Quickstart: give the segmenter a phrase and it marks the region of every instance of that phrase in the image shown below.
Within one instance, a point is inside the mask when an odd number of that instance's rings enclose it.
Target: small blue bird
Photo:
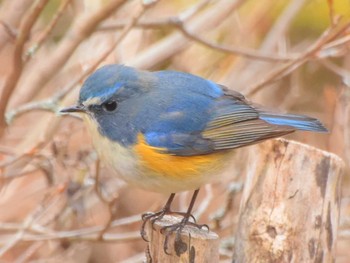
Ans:
[[[190,206],[181,223],[170,227],[170,231],[177,230],[181,231],[184,225],[189,223],[192,208],[200,187],[207,183],[221,171],[236,148],[251,145],[267,139],[278,137],[298,130],[326,132],[326,128],[316,119],[307,116],[277,113],[269,111],[248,101],[243,95],[213,82],[191,74],[173,71],[146,72],[121,65],[106,65],[87,78],[81,89],[78,104],[62,110],[62,112],[81,112],[92,136],[94,147],[103,161],[114,169],[121,178],[132,185],[151,191],[171,194],[164,208],[159,213],[147,214],[143,217],[144,221],[160,219],[164,214],[171,213],[170,206],[175,194],[182,191],[195,190]]]

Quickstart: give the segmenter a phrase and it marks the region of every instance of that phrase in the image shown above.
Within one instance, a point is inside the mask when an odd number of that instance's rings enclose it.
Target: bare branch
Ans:
[[[49,59],[51,63],[49,65],[40,62],[34,66],[37,70],[38,74],[32,78],[30,83],[27,88],[25,93],[19,100],[15,102],[16,106],[24,103],[32,99],[35,94],[42,88],[43,88],[48,81],[58,72],[73,53],[80,43],[93,33],[96,27],[105,19],[111,15],[127,1],[125,0],[114,0],[107,3],[105,6],[91,14],[77,18],[63,40],[59,44],[55,51]]]
[[[170,35],[154,44],[145,51],[140,53],[132,60],[127,63],[129,65],[137,68],[148,69],[153,67],[161,62],[178,53],[182,50],[187,47],[189,43],[189,39],[179,32],[175,32]],[[220,1],[216,3],[214,7],[197,17],[193,17],[190,24],[189,29],[192,32],[200,32],[207,31],[215,27],[220,24],[240,6],[244,1],[242,0],[237,0],[233,1]],[[176,43],[176,46],[173,44]]]
[[[3,86],[0,101],[0,136],[1,136],[6,126],[5,117],[5,111],[10,98],[15,88],[22,71],[22,65],[23,67],[22,58],[24,45],[30,33],[30,31],[36,20],[48,1],[49,0],[41,0],[37,2],[23,19],[20,26],[15,45],[13,56],[12,65],[12,69],[11,73],[7,77]]]
[[[68,5],[72,0],[66,0],[62,1],[60,6],[57,11],[55,15],[50,22],[46,27],[40,34],[38,38],[35,43],[31,45],[31,46],[27,51],[25,55],[25,61],[26,61],[32,56],[36,53],[43,43],[51,33],[60,18],[63,14]]]
[[[13,40],[16,40],[17,32],[14,28],[10,27],[8,24],[3,21],[0,21],[0,25],[5,29],[5,31],[9,37]]]
[[[36,206],[36,207],[25,219],[20,227],[15,234],[10,236],[9,238],[5,239],[6,241],[2,247],[0,247],[0,257],[4,255],[4,254],[22,240],[25,235],[26,231],[31,228],[31,225],[46,211],[47,207],[42,203],[41,203]],[[45,197],[48,198],[52,198],[49,195]],[[49,201],[49,205],[51,204]]]
[[[190,39],[195,41],[203,45],[218,51],[226,53],[230,53],[245,57],[252,59],[264,60],[269,61],[277,61],[286,62],[295,59],[298,55],[292,54],[285,56],[277,56],[273,54],[264,54],[253,49],[238,47],[230,47],[222,45],[217,44],[209,41],[200,36],[190,32],[182,22],[181,20],[175,19],[168,21],[177,28],[186,36]]]
[[[249,88],[245,93],[249,95],[253,95],[260,90],[267,84],[271,82],[281,78],[302,65],[308,61],[309,59],[317,57],[318,53],[322,48],[326,44],[332,41],[340,34],[346,31],[350,27],[350,23],[348,23],[339,30],[335,30],[333,26],[324,32],[302,55],[298,58],[285,65],[274,70],[261,82],[254,86]]]
[[[25,104],[24,105],[6,113],[6,121],[9,126],[12,122],[13,122],[15,118],[19,117],[24,114],[34,110],[41,111],[46,111],[55,113],[58,111],[59,107],[58,101],[53,98],[49,98],[49,99],[41,101],[36,101]]]
[[[23,0],[19,1],[9,0],[5,0],[1,2],[0,17],[0,22],[4,28],[3,33],[0,27],[0,51],[4,48],[6,44],[9,44],[9,41],[15,40],[16,36],[17,36],[18,30],[17,30],[20,25],[22,20],[26,13],[31,7],[33,4],[33,0]]]
[[[92,241],[113,241],[111,242],[134,240],[139,238],[139,232],[133,232],[121,234],[104,233],[101,237],[100,234],[105,228],[105,225],[101,226],[96,226],[88,228],[78,229],[73,230],[69,231],[56,231],[34,223],[28,226],[24,224],[10,223],[0,223],[0,229],[10,231],[19,231],[24,230],[20,239],[23,241],[34,241],[62,239],[67,239],[77,241],[85,240]],[[127,217],[120,219],[111,221],[110,227],[114,227],[123,226],[137,222],[139,222],[141,218],[141,215],[134,215],[136,216]],[[4,244],[4,241],[9,239],[4,234],[0,240],[0,244]]]
[[[335,25],[336,23],[336,18],[334,12],[334,1],[332,0],[327,0],[329,13],[329,17],[331,22],[331,25]]]

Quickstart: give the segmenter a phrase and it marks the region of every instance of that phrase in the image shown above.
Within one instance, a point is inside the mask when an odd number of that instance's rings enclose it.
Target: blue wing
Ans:
[[[152,146],[162,148],[165,152],[176,155],[185,156],[206,154],[217,151],[232,149],[249,145],[271,138],[278,137],[292,132],[298,129],[323,132],[327,131],[318,120],[305,116],[274,113],[262,109],[251,104],[240,93],[228,90],[224,87],[211,82],[188,74],[168,71],[159,73],[160,84],[167,89],[166,94],[172,96],[172,103],[168,103],[166,108],[161,115],[157,116],[156,120],[150,124],[144,132],[148,144]],[[165,94],[152,94],[163,98]],[[173,81],[167,83],[168,78]],[[171,92],[172,87],[174,92]]]

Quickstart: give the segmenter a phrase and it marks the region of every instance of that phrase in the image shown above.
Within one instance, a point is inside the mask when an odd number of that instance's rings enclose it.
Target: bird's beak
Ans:
[[[85,113],[86,111],[85,107],[82,105],[75,105],[73,106],[67,107],[60,110],[60,113],[68,113],[77,112],[81,112]]]

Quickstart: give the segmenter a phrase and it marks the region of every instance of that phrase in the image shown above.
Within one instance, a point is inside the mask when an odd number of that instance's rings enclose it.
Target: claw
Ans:
[[[170,206],[175,194],[171,194],[166,204],[162,210],[158,212],[154,213],[146,213],[142,215],[143,223],[140,232],[142,237],[146,242],[150,241],[146,238],[146,234],[145,227],[147,222],[150,222],[153,229],[156,221],[160,220],[166,215],[179,215],[183,217],[181,221],[177,223],[171,225],[165,226],[160,229],[160,233],[166,236],[165,237],[163,247],[164,252],[168,255],[171,255],[168,250],[169,250],[169,239],[172,233],[176,232],[176,235],[174,245],[174,249],[177,256],[179,256],[184,253],[188,250],[188,246],[181,238],[181,233],[186,225],[192,226],[201,229],[205,227],[209,230],[209,226],[204,224],[202,225],[197,224],[195,217],[191,213],[194,203],[198,193],[199,189],[196,189],[192,197],[190,205],[186,213],[180,212],[174,212],[170,210]]]
[[[168,252],[168,243],[169,235],[166,235],[165,238],[163,245],[163,249],[164,253],[170,256],[171,254],[172,253]]]
[[[149,212],[147,212],[143,214],[142,213],[142,217],[141,215],[143,221],[147,220],[149,216],[150,217],[155,213]]]
[[[146,237],[145,224],[146,226],[147,221],[144,220],[141,227],[140,232],[140,234],[142,238],[145,242],[149,242],[149,241]]]
[[[207,224],[203,224],[201,225],[197,225],[201,228],[200,229],[206,228],[209,234],[210,230],[210,229],[208,225]]]
[[[140,230],[140,234],[143,240],[147,242],[149,242],[150,241],[146,238],[146,234],[145,227],[148,221],[150,221],[152,226],[153,231],[154,229],[154,223],[158,220],[162,219],[167,212],[164,208],[160,211],[155,213],[149,212],[146,213],[142,215],[142,218],[143,222]]]
[[[186,213],[182,212],[179,212],[167,211],[163,209],[162,210],[154,213],[150,212],[144,213],[142,216],[142,218],[143,222],[140,230],[140,234],[142,238],[145,242],[149,242],[149,241],[146,237],[146,233],[145,229],[147,222],[150,222],[153,230],[155,230],[154,225],[157,222],[155,221],[161,220],[164,216],[165,215],[179,215],[184,217],[188,216]],[[191,214],[189,217],[195,222],[190,222],[187,220],[188,222],[185,224],[197,226],[195,217]]]

